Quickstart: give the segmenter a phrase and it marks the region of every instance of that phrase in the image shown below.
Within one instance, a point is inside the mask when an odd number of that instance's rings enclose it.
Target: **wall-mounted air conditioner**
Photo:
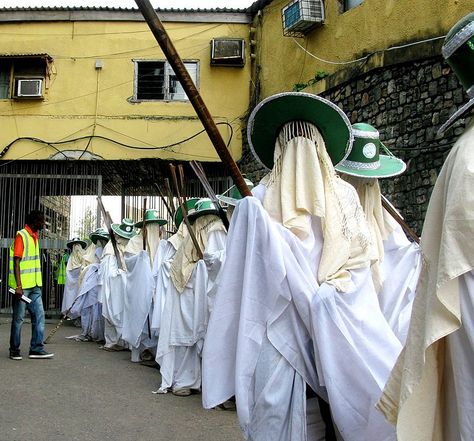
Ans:
[[[245,44],[244,39],[232,38],[217,38],[211,40],[211,65],[216,66],[244,67],[245,62]]]
[[[324,4],[323,0],[294,0],[282,9],[283,33],[286,36],[302,37],[314,28],[324,23],[325,16],[324,11]]]
[[[43,98],[43,78],[15,78],[15,98]]]

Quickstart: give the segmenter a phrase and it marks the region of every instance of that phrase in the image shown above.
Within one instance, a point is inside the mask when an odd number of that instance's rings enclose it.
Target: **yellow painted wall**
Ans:
[[[0,151],[9,143],[20,137],[32,137],[51,142],[68,140],[93,134],[107,137],[122,143],[145,147],[162,146],[177,142],[200,131],[203,127],[190,102],[152,102],[132,103],[127,100],[133,95],[134,81],[134,59],[165,60],[164,56],[145,22],[46,22],[0,23],[0,54],[46,53],[53,57],[51,76],[44,100],[0,100]],[[192,23],[164,23],[169,34],[183,60],[199,60],[198,88],[216,122],[229,122],[234,130],[230,148],[235,159],[240,158],[242,149],[241,119],[248,107],[249,98],[250,64],[248,60],[244,68],[210,67],[210,39],[220,37],[244,38],[248,42],[248,24]],[[106,159],[136,159],[149,157],[166,159],[214,161],[218,158],[207,136],[204,132],[194,139],[172,149],[160,150],[136,150],[125,148],[104,140],[93,139],[87,151]],[[1,160],[24,159],[46,159],[57,153],[51,146],[20,140],[14,144]],[[87,144],[87,139],[56,147],[62,149],[83,151]],[[225,142],[229,139],[230,129],[226,126],[219,126]],[[99,71],[95,69],[96,58],[103,60],[103,69]]]
[[[310,53],[322,59],[338,63],[350,61],[369,53],[406,43],[445,35],[454,23],[467,14],[474,10],[474,0],[365,0],[358,6],[343,13],[341,6],[342,0],[325,0],[326,23],[302,38],[283,37],[281,10],[290,0],[277,0],[272,2],[255,17],[254,23],[258,45],[257,62],[260,66],[261,98],[283,91],[290,91],[296,83],[305,83],[321,70],[330,74],[352,65],[325,63],[308,54],[295,43],[297,42]]]

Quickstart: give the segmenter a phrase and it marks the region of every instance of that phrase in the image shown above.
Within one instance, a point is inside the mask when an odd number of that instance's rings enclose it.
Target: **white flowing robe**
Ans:
[[[105,325],[104,336],[106,341],[105,348],[111,348],[115,345],[122,346],[124,342],[121,338],[122,332],[124,303],[126,284],[126,272],[118,267],[111,242],[108,242],[104,249],[103,255],[99,270],[99,276],[101,287],[99,291],[100,295],[100,301],[102,305],[102,314],[105,319]],[[117,238],[117,245],[122,259],[123,250],[127,242],[127,239]]]
[[[79,284],[79,279],[82,267],[84,263],[83,258],[83,250],[80,244],[74,244],[66,266],[66,280],[64,290],[61,312],[64,315],[71,307],[78,294]]]
[[[406,340],[416,288],[420,274],[422,265],[421,251],[419,245],[408,240],[400,225],[396,224],[387,239],[383,241],[384,251],[384,258],[380,265],[381,278],[382,286],[378,294],[379,303],[383,314],[395,334],[403,345]]]
[[[472,325],[474,288],[473,280],[474,262],[474,165],[473,157],[474,139],[474,120],[470,125],[452,148],[439,174],[430,199],[421,238],[424,263],[414,302],[409,330],[405,346],[396,363],[378,406],[388,420],[397,425],[397,436],[400,441],[470,441],[474,432],[473,404],[474,380],[474,330]]]
[[[228,237],[226,258],[209,324],[203,352],[203,406],[210,409],[235,395],[239,420],[245,439],[259,440],[306,441],[306,422],[305,381],[323,398],[327,394],[336,424],[346,441],[395,440],[394,429],[377,414],[374,407],[401,347],[380,311],[369,268],[350,271],[354,289],[342,294],[326,282],[319,286],[316,280],[317,266],[321,253],[322,242],[321,227],[317,217],[312,220],[313,236],[302,242],[286,229],[271,220],[256,198],[246,198],[237,204]]]
[[[201,385],[201,361],[200,357],[208,319],[208,291],[213,287],[207,282],[216,278],[215,274],[209,274],[217,271],[221,265],[217,262],[224,258],[225,241],[226,233],[220,229],[209,233],[207,244],[204,253],[204,259],[198,261],[188,282],[183,292],[179,293],[173,284],[168,279],[161,320],[156,359],[160,367],[162,381],[159,391],[164,393],[169,389],[181,389],[185,388],[200,389]]]

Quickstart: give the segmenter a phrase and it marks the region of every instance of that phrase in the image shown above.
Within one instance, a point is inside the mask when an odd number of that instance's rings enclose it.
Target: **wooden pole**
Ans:
[[[410,237],[418,244],[420,243],[420,239],[415,232],[405,221],[388,200],[384,195],[381,195],[381,199],[383,208],[396,220],[408,236]]]
[[[120,255],[114,233],[111,227],[112,223],[110,215],[108,211],[106,211],[100,196],[98,196],[97,199],[100,209],[104,218],[104,221],[106,225],[114,251],[115,256],[117,261],[118,268],[123,270],[122,262],[120,258]]]
[[[222,162],[226,165],[235,184],[243,196],[252,196],[237,165],[233,159],[222,138],[212,117],[174,46],[156,12],[153,8],[149,0],[135,0],[136,3],[157,41],[178,79],[195,110],[205,129],[214,147]]]

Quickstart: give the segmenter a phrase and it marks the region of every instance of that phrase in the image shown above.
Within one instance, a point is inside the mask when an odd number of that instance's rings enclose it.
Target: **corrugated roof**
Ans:
[[[16,11],[100,11],[124,11],[129,12],[138,11],[138,8],[110,7],[75,6],[58,6],[56,7],[0,7],[0,12],[5,11],[11,12]],[[234,12],[239,13],[243,13],[247,12],[249,8],[156,8],[155,10],[159,12],[197,12],[220,13],[218,12],[230,13]]]

